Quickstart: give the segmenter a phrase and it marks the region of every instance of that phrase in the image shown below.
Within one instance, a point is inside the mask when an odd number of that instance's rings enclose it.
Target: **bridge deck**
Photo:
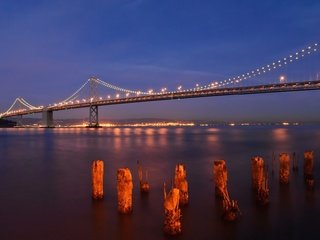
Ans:
[[[109,99],[101,100],[93,102],[83,102],[72,104],[65,104],[38,109],[29,110],[8,114],[3,115],[2,117],[10,117],[22,115],[26,115],[35,113],[39,113],[45,111],[58,111],[70,109],[83,108],[88,107],[91,105],[99,106],[121,104],[144,102],[179,99],[218,96],[236,95],[253,94],[271,93],[282,92],[290,92],[299,91],[316,90],[320,90],[320,79],[315,81],[296,82],[288,83],[284,83],[265,85],[261,85],[245,87],[221,88],[216,88],[202,90],[188,91],[184,91],[172,93],[154,94],[137,96],[133,97],[123,98]]]

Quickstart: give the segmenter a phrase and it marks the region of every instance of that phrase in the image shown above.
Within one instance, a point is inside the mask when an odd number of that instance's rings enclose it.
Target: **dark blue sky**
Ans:
[[[182,0],[170,1],[136,0],[67,1],[3,0],[0,4],[0,27],[1,31],[0,46],[0,107],[1,111],[6,110],[17,96],[21,96],[34,105],[44,105],[64,99],[84,83],[89,76],[96,75],[105,81],[130,89],[159,89],[163,87],[174,89],[179,85],[186,87],[222,80],[264,65],[320,40],[320,1],[271,0],[267,1],[196,1]],[[226,120],[244,120],[311,121],[320,120],[320,92],[313,92],[220,97],[116,106],[100,108],[100,117],[105,118],[130,118],[151,117]],[[320,70],[320,58],[313,57],[305,62],[297,73],[306,79]],[[85,118],[88,114],[88,109],[58,112],[55,117],[75,117]],[[291,71],[289,67],[283,71]],[[280,70],[277,74],[283,74]]]

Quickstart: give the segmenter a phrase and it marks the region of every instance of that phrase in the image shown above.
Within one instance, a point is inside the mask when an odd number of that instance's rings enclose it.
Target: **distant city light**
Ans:
[[[283,75],[282,74],[279,78],[280,83],[284,83],[286,81],[286,77]]]

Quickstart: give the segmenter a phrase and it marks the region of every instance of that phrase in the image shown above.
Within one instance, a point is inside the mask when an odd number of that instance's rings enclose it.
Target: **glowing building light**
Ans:
[[[284,83],[286,81],[286,77],[283,75],[282,74],[279,78],[280,83]]]

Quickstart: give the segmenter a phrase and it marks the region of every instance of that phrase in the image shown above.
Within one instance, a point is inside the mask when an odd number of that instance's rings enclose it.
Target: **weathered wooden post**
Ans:
[[[290,171],[290,157],[288,153],[281,153],[279,157],[280,165],[279,173],[279,177],[280,183],[287,184],[289,183]]]
[[[132,176],[130,170],[127,168],[119,168],[117,172],[117,182],[118,202],[118,211],[121,213],[131,213],[132,211],[132,193],[133,187]]]
[[[305,151],[304,154],[304,175],[305,181],[307,185],[307,186],[312,188],[314,184],[313,170],[314,166],[314,152],[312,151]]]
[[[269,195],[268,180],[268,176],[267,171],[265,167],[264,161],[262,157],[256,156],[251,159],[252,167],[252,180],[253,188],[256,193],[257,199],[258,200],[260,204],[264,205],[268,203],[269,201]]]
[[[256,192],[261,187],[263,180],[264,176],[264,161],[262,157],[256,156],[251,159],[252,173],[252,182],[253,188]]]
[[[137,161],[138,169],[138,174],[140,185],[140,192],[143,193],[148,193],[150,189],[150,186],[148,182],[148,173],[146,170],[146,179],[144,182],[143,177],[143,172],[142,167],[139,161]]]
[[[223,218],[228,221],[233,221],[237,219],[238,215],[242,214],[241,213],[236,200],[232,200],[229,195],[227,187],[227,171],[226,164],[224,160],[215,160],[214,163],[214,169],[215,188],[216,196],[221,197],[222,199],[223,208],[224,212],[223,214]]]
[[[95,199],[102,199],[104,195],[103,190],[103,185],[104,167],[104,162],[101,160],[94,160],[92,163],[92,198]]]
[[[165,213],[164,228],[163,228],[165,233],[171,235],[176,235],[180,234],[182,230],[181,227],[181,211],[179,207],[179,198],[180,192],[179,194],[179,189],[173,187],[167,195],[166,191],[165,182],[163,186],[164,200],[164,211]]]
[[[215,191],[216,196],[223,198],[224,198],[225,193],[227,190],[227,172],[225,160],[215,160],[214,163],[213,171],[214,173]]]
[[[182,205],[184,205],[188,204],[188,183],[186,177],[186,169],[184,165],[182,164],[177,164],[175,170],[175,177],[174,181],[175,185],[175,188],[179,189],[180,195],[179,199],[179,203]]]

